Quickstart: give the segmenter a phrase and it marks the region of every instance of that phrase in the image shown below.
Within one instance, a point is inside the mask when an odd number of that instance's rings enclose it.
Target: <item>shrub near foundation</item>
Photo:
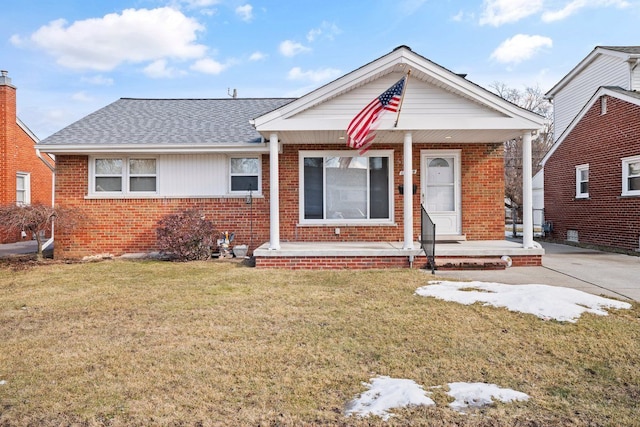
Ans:
[[[212,253],[212,249],[216,242],[216,230],[214,224],[205,218],[202,214],[195,210],[190,210],[179,213],[168,215],[159,221],[157,230],[158,246],[162,254],[167,255],[172,259],[178,261],[185,261],[206,260],[210,258]]]

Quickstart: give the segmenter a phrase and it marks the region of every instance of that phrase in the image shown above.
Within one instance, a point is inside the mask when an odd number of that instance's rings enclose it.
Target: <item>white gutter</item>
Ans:
[[[41,152],[56,154],[73,154],[84,155],[96,153],[144,153],[153,152],[154,154],[177,153],[183,154],[216,153],[241,153],[245,152],[256,153],[269,153],[269,148],[267,144],[263,143],[248,143],[243,145],[233,144],[223,145],[201,144],[138,144],[134,145],[128,144],[105,144],[107,145],[85,144],[53,145],[43,144],[37,147]]]

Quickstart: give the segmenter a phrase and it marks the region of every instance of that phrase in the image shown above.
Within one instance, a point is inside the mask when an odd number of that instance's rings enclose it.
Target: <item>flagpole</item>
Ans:
[[[398,109],[397,117],[395,122],[394,124],[394,128],[397,127],[402,106],[404,98],[408,84],[409,80],[409,77],[411,73],[411,69],[409,69],[407,73],[407,74],[401,97]]]

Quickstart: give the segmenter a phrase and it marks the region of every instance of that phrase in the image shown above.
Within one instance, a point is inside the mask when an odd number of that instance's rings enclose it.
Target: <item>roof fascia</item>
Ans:
[[[82,155],[108,153],[134,153],[157,154],[190,154],[213,153],[248,153],[261,154],[269,152],[269,146],[265,143],[253,143],[249,144],[218,144],[214,145],[198,144],[125,144],[110,144],[106,145],[86,144],[58,144],[54,145],[42,144],[37,144],[35,148],[45,153],[56,154]]]
[[[598,46],[597,46],[566,75],[544,95],[546,98],[551,99],[574,78],[580,73],[598,57],[602,55],[606,55],[619,58],[625,60],[632,58],[637,58],[640,56],[615,50],[608,49]]]
[[[477,102],[511,117],[518,117],[534,122],[526,128],[537,129],[544,125],[544,117],[524,109],[473,83],[461,76],[437,64],[405,47],[399,47],[386,55],[371,62],[358,69],[347,74],[322,87],[303,96],[282,107],[255,119],[251,122],[259,131],[268,130],[273,127],[264,125],[279,119],[286,119],[296,114],[364,84],[374,76],[391,73],[396,65],[401,64],[408,70],[417,70],[424,73],[464,94]]]
[[[543,158],[540,163],[544,166],[546,162],[562,143],[566,138],[582,119],[586,113],[590,110],[600,97],[604,95],[614,97],[624,101],[630,103],[640,106],[640,99],[635,97],[624,94],[606,87],[600,87],[580,111]]]
[[[39,139],[19,118],[16,118],[17,125],[24,130],[27,134],[33,141],[37,143],[41,141]]]

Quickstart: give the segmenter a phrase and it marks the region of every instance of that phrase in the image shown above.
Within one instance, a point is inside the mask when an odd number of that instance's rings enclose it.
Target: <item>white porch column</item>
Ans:
[[[275,132],[270,135],[269,151],[270,155],[270,235],[269,250],[280,250],[280,236],[279,229],[280,225],[279,214],[279,157],[278,136]]]
[[[523,194],[523,248],[534,248],[533,233],[533,204],[532,181],[532,136],[529,130],[522,135],[522,162],[523,184],[522,192]]]
[[[403,207],[404,219],[404,240],[403,249],[413,249],[413,193],[412,189],[413,185],[412,152],[412,135],[410,132],[406,132],[404,136],[403,154],[404,160],[404,178],[403,182],[404,190],[404,195],[403,199],[404,203]]]

